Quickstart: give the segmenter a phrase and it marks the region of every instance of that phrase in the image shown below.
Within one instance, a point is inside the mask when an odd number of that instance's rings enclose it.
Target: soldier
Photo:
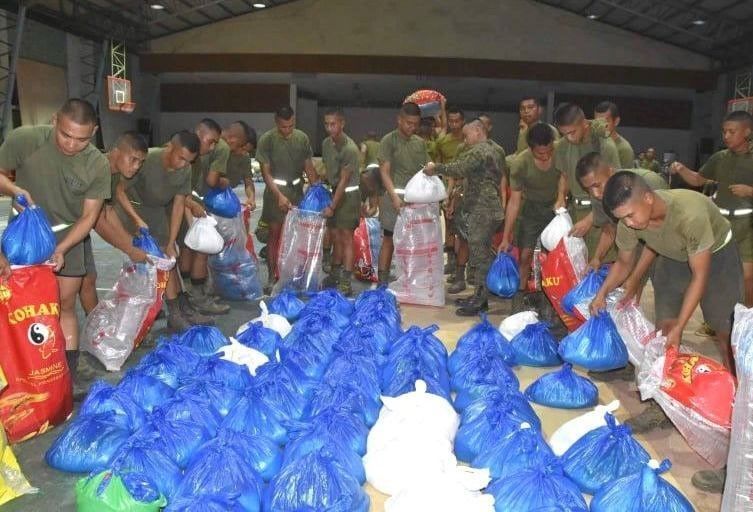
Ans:
[[[439,138],[435,129],[436,127],[436,120],[432,117],[425,117],[421,119],[417,133],[417,135],[423,139],[426,143],[429,155],[432,160],[440,158],[437,146]]]
[[[337,284],[338,290],[346,296],[352,295],[352,278],[354,261],[353,246],[353,234],[359,223],[361,206],[359,184],[360,180],[358,148],[353,140],[344,132],[345,120],[343,112],[338,109],[328,110],[324,117],[325,128],[329,136],[322,142],[322,159],[326,168],[328,181],[334,188],[331,205],[322,212],[324,217],[328,218],[328,227],[332,229],[334,240],[334,247],[329,284]]]
[[[657,173],[661,173],[661,165],[656,159],[656,152],[655,148],[651,147],[646,150],[644,159],[642,167],[653,171]]]
[[[256,209],[255,194],[255,187],[253,179],[253,169],[250,155],[254,151],[257,141],[257,132],[244,121],[240,120],[229,125],[222,133],[222,138],[229,147],[230,153],[228,159],[225,176],[220,179],[220,186],[234,188],[240,184],[244,185],[246,197],[245,205],[252,211]]]
[[[486,275],[493,259],[494,252],[490,244],[493,235],[501,225],[504,215],[499,196],[500,184],[502,180],[505,163],[503,158],[487,138],[483,124],[477,119],[464,126],[463,131],[468,150],[454,162],[449,164],[426,164],[426,174],[441,173],[466,180],[466,188],[465,207],[469,213],[468,225],[469,229],[468,238],[471,262],[476,269],[476,289],[473,297],[455,312],[460,316],[476,316],[479,312],[488,310],[488,291],[485,286]]]
[[[542,121],[543,111],[543,106],[541,101],[535,97],[530,96],[522,98],[519,104],[519,129],[516,149],[514,157],[530,148],[527,142],[527,133],[530,127]],[[552,131],[555,141],[560,137],[555,126],[548,125]]]
[[[296,122],[294,110],[289,106],[283,106],[275,112],[275,128],[264,133],[259,140],[256,158],[260,162],[266,186],[264,193],[261,220],[269,225],[267,264],[268,270],[268,282],[265,288],[265,293],[270,293],[276,278],[277,266],[277,258],[282,228],[287,212],[303,198],[303,173],[305,172],[310,183],[315,183],[318,179],[312,160],[313,152],[307,135],[295,127]]]
[[[402,105],[397,118],[397,128],[383,137],[381,141],[378,156],[382,186],[385,191],[380,200],[379,218],[384,234],[379,258],[378,275],[380,283],[387,284],[394,250],[393,233],[398,213],[403,203],[404,188],[407,183],[429,160],[425,142],[415,134],[420,122],[420,109],[416,104],[408,102]]]
[[[710,182],[718,182],[718,190],[713,199],[722,214],[730,221],[742,263],[745,285],[745,303],[747,307],[753,306],[753,153],[751,152],[750,141],[753,130],[753,116],[743,111],[728,113],[723,122],[722,129],[724,142],[727,148],[712,155],[708,161],[701,168],[699,172],[694,172],[678,161],[670,165],[670,173],[679,174],[690,186],[701,187]]]
[[[378,164],[379,141],[375,131],[369,131],[359,148],[361,155],[361,161],[364,169],[371,164]]]
[[[616,131],[621,121],[618,107],[615,103],[608,101],[603,101],[596,106],[594,110],[594,119],[598,119],[603,120],[606,124],[607,132],[616,145],[620,162],[621,168],[626,169],[633,167],[635,156],[634,150],[629,142]]]

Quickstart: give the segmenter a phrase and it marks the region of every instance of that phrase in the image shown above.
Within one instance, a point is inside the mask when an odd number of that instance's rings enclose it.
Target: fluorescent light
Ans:
[[[254,8],[256,8],[261,9],[266,7],[266,4],[264,3],[258,2],[252,4]]]
[[[589,14],[588,13],[587,18],[591,20],[595,20],[599,18],[599,15],[593,14]]]
[[[151,5],[150,3],[150,8],[156,10],[161,10],[165,9],[165,6],[161,4],[157,3],[152,3]]]
[[[692,21],[693,26],[694,25],[699,26],[705,25],[707,23],[706,20],[700,19],[696,19]]]

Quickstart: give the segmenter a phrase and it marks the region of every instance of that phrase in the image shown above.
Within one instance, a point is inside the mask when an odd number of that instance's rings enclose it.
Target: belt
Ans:
[[[753,208],[746,208],[734,210],[730,210],[722,208],[719,208],[720,213],[725,216],[732,217],[737,217],[742,216],[749,215],[753,213]]]
[[[592,202],[590,199],[586,199],[574,198],[574,203],[579,206],[591,206]]]
[[[350,186],[345,188],[345,192],[347,193],[357,191],[361,188],[357,185],[354,186]]]
[[[405,194],[405,190],[403,189],[394,189],[394,191],[396,194],[400,194],[404,195]]]
[[[51,226],[51,230],[56,233],[64,230],[72,226],[72,223],[60,223],[55,225]],[[11,215],[14,217],[18,215],[18,213],[15,209],[11,209]]]
[[[280,179],[275,178],[273,181],[276,185],[283,186],[295,186],[302,182],[302,178],[298,178],[290,182]]]

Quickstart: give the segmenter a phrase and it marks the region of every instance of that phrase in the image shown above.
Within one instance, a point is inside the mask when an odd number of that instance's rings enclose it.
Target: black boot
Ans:
[[[477,286],[476,291],[467,303],[456,310],[456,315],[461,316],[478,316],[479,313],[488,311],[488,293],[484,286]]]

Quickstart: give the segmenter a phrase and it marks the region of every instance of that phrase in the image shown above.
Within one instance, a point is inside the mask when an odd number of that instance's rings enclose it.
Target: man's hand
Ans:
[[[146,222],[142,219],[139,219],[136,223],[138,228],[141,229],[141,228],[146,229],[147,229],[148,231],[149,227]]]
[[[639,282],[629,277],[629,278],[625,280],[622,286],[624,292],[622,297],[619,302],[619,306],[624,306],[633,303],[635,300],[639,286]]]
[[[290,211],[293,207],[293,206],[291,202],[284,194],[280,193],[278,197],[278,208],[284,212]]]
[[[178,256],[177,251],[177,246],[175,242],[172,242],[167,244],[164,249],[164,253],[168,258],[177,259]]]
[[[142,250],[135,247],[131,247],[126,253],[130,260],[135,263],[142,263],[147,262],[147,254]]]
[[[671,164],[670,163],[669,170],[670,174],[677,174],[685,170],[689,170],[685,165],[678,161],[676,161]]]
[[[590,229],[591,225],[587,218],[575,223],[573,227],[569,233],[569,235],[574,237],[583,238]]]
[[[11,274],[11,268],[9,263],[6,257],[2,254],[0,254],[0,280],[5,280],[9,278]]]
[[[729,185],[729,189],[731,193],[738,197],[753,197],[753,187],[748,185],[741,184]]]
[[[326,218],[330,218],[334,216],[334,211],[332,207],[331,206],[327,206],[322,212],[322,216]]]
[[[424,166],[423,171],[427,176],[433,176],[434,172],[436,168],[436,164],[433,162],[429,162]]]
[[[665,345],[667,349],[671,347],[679,348],[682,336],[682,331],[678,325],[669,330],[666,336],[666,343]]]
[[[34,202],[29,192],[22,188],[15,186],[13,193],[14,203],[15,201],[15,197],[19,196],[23,196],[26,200],[30,206],[34,204]],[[24,208],[16,204],[16,210],[20,211]]]
[[[53,271],[56,272],[60,271],[64,265],[64,254],[57,249],[56,249],[52,256],[51,256],[49,261],[53,266]]]
[[[562,208],[565,208],[566,203],[564,199],[562,200],[558,200],[554,205],[553,209],[556,211]]]
[[[600,312],[606,310],[606,300],[605,296],[600,293],[598,293],[591,302],[589,306],[589,310],[592,316],[596,316]]]
[[[594,270],[594,271],[598,271],[601,265],[601,262],[599,258],[595,257],[589,261],[588,266],[590,268]]]
[[[503,252],[507,252],[510,246],[510,241],[506,238],[504,236],[497,248],[497,252],[499,253]]]
[[[400,198],[398,194],[394,193],[391,197],[391,199],[392,205],[395,210],[399,210],[403,207],[403,202],[401,198]]]
[[[186,204],[189,209],[194,217],[206,217],[206,211],[202,205],[194,201],[188,201]]]
[[[255,211],[256,209],[256,204],[254,199],[250,199],[250,198],[246,200],[245,204],[247,208],[251,211]]]

